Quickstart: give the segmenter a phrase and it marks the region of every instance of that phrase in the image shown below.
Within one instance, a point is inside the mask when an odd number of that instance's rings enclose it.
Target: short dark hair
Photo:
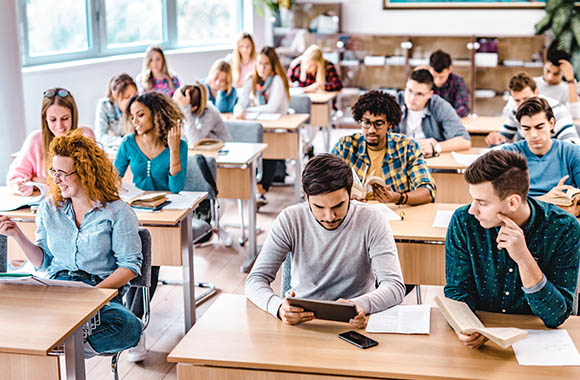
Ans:
[[[520,123],[522,116],[527,116],[531,117],[536,115],[540,113],[545,113],[547,121],[548,120],[556,119],[555,118],[553,111],[548,102],[543,98],[538,97],[534,96],[527,99],[521,103],[517,110],[516,118]]]
[[[523,90],[527,87],[530,87],[532,91],[535,91],[537,87],[535,82],[532,77],[525,72],[520,72],[511,77],[509,84],[509,90],[516,92],[519,92]]]
[[[410,79],[416,81],[416,82],[429,85],[431,87],[433,86],[434,80],[432,75],[428,70],[424,69],[419,69],[412,71],[412,72],[409,78]]]
[[[465,171],[465,179],[470,184],[479,184],[485,182],[490,182],[499,198],[503,200],[508,196],[514,194],[520,195],[523,200],[527,198],[529,187],[529,176],[526,158],[522,154],[510,151],[498,150],[492,150],[475,160]]]
[[[441,50],[438,50],[431,54],[429,59],[429,63],[431,67],[436,71],[434,72],[440,73],[444,70],[450,67],[452,63],[451,58],[449,54]]]
[[[557,42],[558,41],[554,41],[550,46],[547,51],[546,56],[547,61],[558,67],[559,65],[560,67],[560,60],[564,60],[569,61],[571,60],[571,55],[566,52],[562,50],[558,49]]]
[[[346,164],[344,160],[336,156],[325,153],[316,156],[307,163],[302,174],[302,181],[304,193],[308,196],[329,193],[343,188],[350,194],[353,181],[352,169]]]
[[[394,97],[387,93],[382,91],[372,90],[360,96],[355,104],[352,108],[353,119],[358,122],[362,121],[363,114],[368,111],[371,114],[375,116],[386,115],[386,121],[393,127],[398,126],[402,118],[402,113],[399,105]]]

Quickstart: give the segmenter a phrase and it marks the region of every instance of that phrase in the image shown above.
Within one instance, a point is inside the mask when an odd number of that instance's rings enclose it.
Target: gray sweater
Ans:
[[[270,286],[287,254],[291,252],[291,290],[295,292],[297,297],[324,300],[351,299],[369,313],[379,312],[402,302],[405,292],[396,246],[386,218],[382,212],[369,205],[364,205],[357,202],[350,202],[350,208],[342,224],[336,230],[326,230],[316,221],[307,202],[291,206],[282,211],[275,221],[262,249],[246,281],[246,295],[255,305],[276,316],[283,299],[274,294]]]
[[[200,117],[199,117],[191,112],[191,106],[182,107],[182,110],[185,115],[186,119],[183,127],[188,144],[191,148],[194,143],[204,138],[209,138],[218,139],[224,141],[224,142],[233,140],[232,139],[218,110],[209,101],[204,111]]]

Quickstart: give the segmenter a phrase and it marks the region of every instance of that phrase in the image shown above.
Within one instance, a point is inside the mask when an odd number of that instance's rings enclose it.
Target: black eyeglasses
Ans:
[[[54,179],[57,179],[62,180],[67,177],[72,176],[70,175],[76,174],[76,171],[73,171],[69,173],[59,170],[55,170],[54,168],[49,168],[48,171],[49,176]]]
[[[376,130],[380,130],[386,127],[386,122],[382,120],[379,120],[371,121],[367,119],[362,119],[359,123],[362,129],[368,130],[372,125],[375,129]]]
[[[67,97],[70,94],[68,90],[61,88],[52,88],[54,89],[49,89],[44,91],[43,94],[44,97],[52,98],[56,95],[63,98]]]

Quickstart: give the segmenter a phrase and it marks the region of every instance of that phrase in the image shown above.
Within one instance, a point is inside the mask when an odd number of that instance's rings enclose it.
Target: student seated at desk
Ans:
[[[157,46],[151,46],[147,48],[141,73],[137,76],[136,81],[139,87],[139,92],[140,94],[151,91],[158,91],[171,97],[180,86],[179,80],[177,76],[173,75],[169,72],[165,56],[161,47]]]
[[[257,306],[289,324],[297,324],[315,319],[313,313],[291,306],[286,298],[275,295],[270,286],[289,251],[291,256],[291,293],[297,297],[331,301],[340,299],[356,305],[358,315],[349,321],[354,327],[363,328],[367,322],[366,314],[382,311],[402,302],[404,295],[403,281],[396,247],[392,233],[384,216],[378,209],[350,200],[350,192],[353,180],[351,168],[340,158],[327,154],[321,154],[310,160],[305,167],[302,177],[303,189],[308,202],[287,207],[276,219],[261,251],[246,281],[246,295]]]
[[[572,312],[575,294],[577,288],[580,253],[580,223],[569,213],[553,205],[528,197],[529,178],[526,160],[520,153],[499,150],[493,150],[480,157],[466,169],[465,176],[473,202],[456,210],[449,225],[445,244],[446,284],[444,288],[445,296],[467,303],[471,309],[512,314],[533,314],[541,318],[546,327],[554,328],[562,324]],[[470,335],[459,334],[459,339],[467,346],[476,348],[485,343],[485,337],[475,333]]]
[[[527,161],[530,175],[530,185],[529,194],[534,197],[543,195],[549,192],[560,195],[562,191],[572,187],[578,188],[580,184],[580,147],[560,140],[552,139],[551,135],[555,122],[555,118],[551,107],[545,99],[538,97],[530,97],[519,106],[516,117],[521,126],[521,132],[526,139],[512,144],[502,145],[502,149],[519,152],[525,156]],[[580,204],[577,203],[569,207],[562,207],[576,216],[580,215]]]
[[[177,193],[183,190],[186,176],[188,147],[186,142],[181,139],[180,121],[185,118],[173,101],[167,96],[157,92],[150,92],[130,98],[126,114],[131,116],[126,130],[134,130],[134,134],[129,134],[124,137],[118,152],[114,165],[120,177],[124,176],[129,165],[133,176],[133,183],[137,188],[147,191],[168,191]],[[127,296],[132,311],[141,318],[143,310],[142,301],[142,292],[131,289]],[[144,360],[146,356],[145,340],[144,335],[138,346],[128,352],[128,361],[136,362]],[[157,286],[159,274],[159,266],[151,266],[151,286],[150,293],[152,299]]]
[[[405,90],[398,93],[396,98],[402,110],[402,121],[393,128],[393,132],[404,134],[418,142],[422,152],[427,157],[437,155],[442,152],[465,150],[471,148],[471,139],[455,110],[447,101],[437,95],[433,95],[433,77],[427,69],[419,69],[412,72],[406,84]]]
[[[292,62],[288,71],[288,78],[295,86],[303,88],[305,93],[320,91],[340,91],[343,86],[339,75],[335,67],[331,62],[324,59],[322,51],[317,45],[311,45],[306,49],[302,55],[297,58]]]
[[[332,150],[333,154],[343,159],[346,163],[354,168],[362,182],[370,176],[384,177],[387,186],[375,186],[373,193],[378,202],[416,205],[434,201],[436,188],[417,142],[398,133],[392,133],[391,129],[400,123],[401,117],[401,110],[395,99],[391,95],[378,91],[370,91],[360,97],[352,108],[353,117],[361,126],[362,134],[358,133],[341,138]]]
[[[532,96],[538,96],[546,99],[553,110],[555,121],[552,137],[561,140],[575,142],[580,141],[574,125],[573,120],[567,108],[556,100],[540,94],[535,82],[526,72],[520,72],[511,78],[509,84],[509,91],[511,96],[503,111],[503,115],[505,119],[504,123],[499,132],[492,132],[486,137],[485,142],[489,145],[498,145],[509,142],[522,140],[521,126],[515,116],[518,108],[521,103]]]
[[[55,137],[64,135],[78,128],[78,115],[76,103],[72,95],[68,90],[61,88],[54,88],[44,91],[41,107],[41,130],[31,132],[27,137],[17,156],[10,166],[7,174],[6,181],[11,190],[21,195],[28,196],[33,193],[34,187],[23,184],[30,181],[44,183],[46,178],[45,165],[45,157],[48,153],[49,145]],[[92,129],[87,127],[80,127],[83,134],[94,139],[95,137]]]
[[[201,82],[207,86],[209,98],[209,101],[222,113],[230,113],[234,111],[234,107],[238,99],[238,94],[236,89],[233,85],[232,72],[231,66],[223,59],[218,59],[211,67],[206,79]]]
[[[251,34],[245,32],[241,32],[236,43],[236,46],[231,54],[228,54],[225,59],[230,65],[232,70],[233,85],[237,90],[242,88],[246,78],[252,74],[254,70],[254,67],[256,52],[255,44]]]
[[[206,138],[218,139],[224,141],[231,141],[232,139],[219,112],[208,100],[208,91],[205,85],[196,81],[193,85],[184,87],[175,92],[173,99],[180,108],[185,116],[185,120],[183,126],[184,132],[189,146],[193,146],[199,140]]]
[[[107,97],[101,99],[97,105],[95,125],[97,140],[103,147],[106,153],[115,155],[121,143],[124,133],[122,120],[125,109],[129,99],[137,93],[137,86],[130,75],[123,73],[123,74],[112,76],[109,82]]]
[[[534,78],[540,94],[553,98],[562,104],[566,106],[574,119],[580,118],[580,102],[576,87],[576,81],[574,75],[574,69],[570,62],[571,56],[567,53],[557,49],[557,44],[553,44],[547,51],[547,59],[544,65],[543,72],[543,76]]]
[[[138,232],[138,221],[134,211],[118,197],[119,179],[109,159],[92,138],[82,136],[79,130],[64,136],[55,137],[51,142],[47,159],[50,164],[48,171],[49,196],[41,202],[36,215],[36,242],[31,242],[17,225],[6,216],[0,216],[0,234],[13,237],[27,258],[38,269],[47,271],[51,279],[83,282],[100,288],[119,289],[119,294],[100,310],[100,324],[90,332],[84,344],[85,357],[89,358],[102,353],[115,353],[137,345],[142,333],[140,320],[122,305],[122,295],[127,283],[141,272],[142,260],[141,242]]]
[[[432,75],[434,80],[434,84],[433,88],[434,94],[438,95],[447,101],[456,111],[459,117],[465,117],[469,115],[470,109],[469,94],[464,79],[460,76],[452,72],[452,61],[450,55],[438,49],[436,52],[432,53],[429,59],[429,70]]]

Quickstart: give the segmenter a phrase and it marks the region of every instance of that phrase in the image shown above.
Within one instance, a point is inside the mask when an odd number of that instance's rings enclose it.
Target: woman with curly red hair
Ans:
[[[35,267],[47,271],[50,278],[60,280],[79,281],[101,288],[119,289],[119,294],[100,310],[100,325],[91,331],[84,344],[85,358],[104,353],[114,353],[135,346],[143,333],[139,319],[122,305],[121,299],[125,285],[141,271],[142,257],[137,218],[134,211],[119,198],[119,179],[110,161],[93,139],[82,136],[82,131],[75,131],[63,136],[55,137],[51,143],[47,159],[49,196],[41,202],[36,215],[36,241],[32,243],[9,217],[0,216],[0,233],[14,238],[28,259]]]

